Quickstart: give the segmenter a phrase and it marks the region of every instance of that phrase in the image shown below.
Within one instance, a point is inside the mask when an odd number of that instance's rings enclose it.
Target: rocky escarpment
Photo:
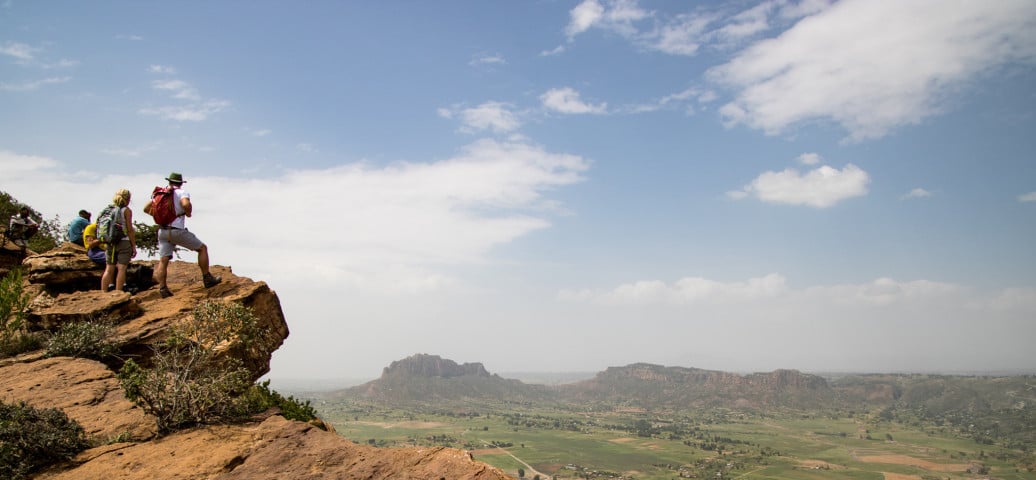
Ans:
[[[509,478],[500,471],[472,459],[463,451],[441,448],[380,449],[357,444],[313,424],[286,420],[272,411],[246,424],[201,426],[158,437],[155,420],[126,398],[115,374],[121,360],[96,361],[69,357],[46,358],[43,351],[35,351],[0,360],[0,400],[8,403],[22,401],[39,408],[58,408],[82,425],[94,447],[82,452],[71,463],[54,467],[35,476],[39,479],[285,479],[290,478],[379,479],[458,478],[495,480]],[[132,295],[122,292],[101,293],[98,289],[101,271],[85,258],[82,248],[67,243],[57,250],[27,257],[22,264],[26,274],[25,290],[32,298],[27,321],[30,330],[51,331],[68,322],[87,319],[105,319],[115,324],[115,337],[122,345],[118,358],[129,358],[146,365],[155,345],[166,337],[171,327],[190,318],[196,305],[208,300],[241,304],[252,309],[266,335],[246,348],[240,344],[228,344],[221,351],[242,361],[254,381],[269,371],[271,355],[290,333],[276,294],[266,284],[235,275],[229,267],[212,266],[213,273],[223,277],[223,283],[209,289],[202,288],[196,264],[172,261],[167,279],[174,296],[163,299],[153,287]],[[153,262],[133,262],[147,269]]]
[[[615,403],[630,403],[647,408],[680,408],[700,406],[753,407],[775,406],[796,407],[810,407],[818,405],[834,397],[834,392],[822,377],[791,370],[777,370],[772,372],[743,375],[727,372],[680,367],[671,367],[642,363],[620,367],[610,367],[592,379],[565,386],[561,393],[567,400]]]

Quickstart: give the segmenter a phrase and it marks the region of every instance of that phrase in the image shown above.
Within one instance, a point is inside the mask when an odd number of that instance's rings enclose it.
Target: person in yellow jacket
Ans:
[[[87,256],[98,265],[102,267],[106,264],[105,255],[107,245],[99,240],[96,233],[97,227],[97,223],[90,223],[83,229],[83,242],[84,246],[87,250]]]

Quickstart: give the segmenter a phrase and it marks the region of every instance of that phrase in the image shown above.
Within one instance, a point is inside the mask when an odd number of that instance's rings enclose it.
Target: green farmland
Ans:
[[[495,466],[515,476],[568,479],[668,479],[685,478],[918,480],[995,478],[1036,480],[1036,463],[1031,448],[981,443],[948,426],[883,419],[878,412],[833,411],[829,412],[784,411],[761,413],[718,409],[662,414],[633,409],[600,411],[498,403],[402,408],[351,401],[315,400],[319,413],[336,428],[339,434],[356,442],[388,447],[415,445],[442,445],[470,451],[476,459]]]

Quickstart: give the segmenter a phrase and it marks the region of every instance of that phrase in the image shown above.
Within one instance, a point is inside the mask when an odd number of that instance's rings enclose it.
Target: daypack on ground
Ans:
[[[97,223],[97,236],[100,241],[111,245],[115,244],[125,237],[125,230],[118,217],[122,213],[122,209],[113,205],[109,205],[103,209],[98,218]]]
[[[152,203],[150,212],[156,224],[163,226],[169,226],[177,217],[174,202],[175,198],[174,189],[171,187],[160,187],[156,186],[153,191],[152,196]]]

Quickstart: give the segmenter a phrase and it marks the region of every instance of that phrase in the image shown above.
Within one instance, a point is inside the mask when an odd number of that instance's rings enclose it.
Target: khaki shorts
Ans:
[[[112,265],[116,264],[127,265],[129,264],[132,256],[132,249],[131,244],[128,238],[124,238],[113,247],[110,245],[106,252],[106,264]]]
[[[180,246],[193,251],[199,250],[204,244],[200,239],[186,229],[166,228],[160,228],[158,231],[159,257],[171,257],[176,246]]]

